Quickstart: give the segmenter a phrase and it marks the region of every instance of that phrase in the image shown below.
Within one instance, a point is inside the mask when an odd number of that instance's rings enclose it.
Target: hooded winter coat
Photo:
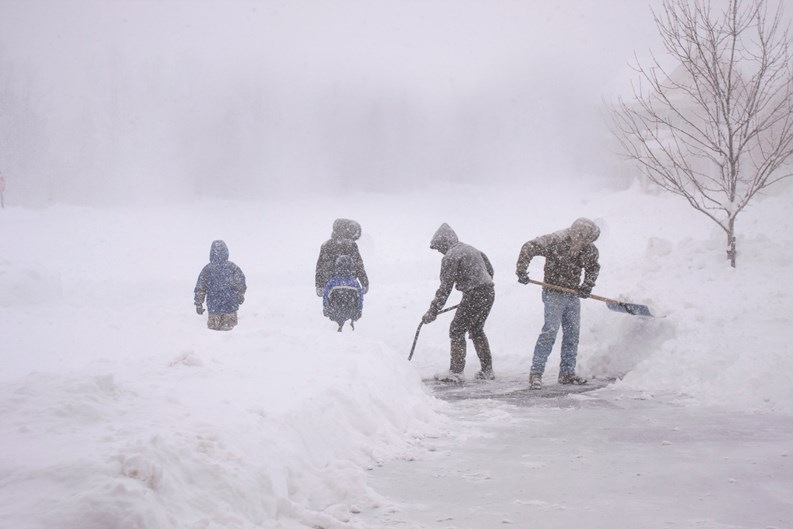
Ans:
[[[210,263],[205,266],[199,275],[194,292],[196,305],[203,304],[205,297],[209,314],[226,314],[236,312],[243,301],[247,287],[245,277],[241,269],[234,263],[228,260],[229,252],[225,242],[220,239],[212,242],[210,253]]]
[[[353,276],[359,280],[364,290],[368,290],[369,282],[356,241],[360,238],[361,232],[360,224],[353,220],[345,219],[336,219],[334,223],[331,238],[322,244],[316,266],[315,285],[316,289],[323,289],[327,283],[334,275],[334,267],[339,256],[346,255],[352,259],[353,265]]]
[[[517,263],[517,276],[526,275],[531,259],[536,256],[545,256],[544,282],[566,288],[576,289],[581,286],[591,291],[594,286],[600,270],[598,248],[593,244],[601,232],[594,222],[585,218],[579,218],[568,228],[530,240],[522,246]],[[581,283],[581,271],[585,272],[585,279]]]
[[[441,283],[431,304],[431,310],[436,313],[442,309],[454,286],[459,291],[465,293],[482,286],[493,285],[494,270],[486,254],[467,244],[460,242],[454,230],[447,224],[443,223],[434,235],[431,241],[430,248],[439,250],[444,256],[441,263],[440,279]]]

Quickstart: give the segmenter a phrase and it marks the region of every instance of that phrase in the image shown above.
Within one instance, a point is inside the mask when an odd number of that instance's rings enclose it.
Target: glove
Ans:
[[[423,316],[422,319],[422,323],[427,324],[431,323],[435,320],[437,316],[436,312],[432,310],[428,310]]]
[[[202,305],[200,304],[196,304],[195,307],[196,307],[196,311],[198,315],[202,315],[204,313],[204,309]]]
[[[316,289],[316,293],[318,297],[322,297],[323,295],[324,289],[320,287],[317,287]]]
[[[580,298],[584,298],[585,299],[591,296],[592,287],[590,286],[582,285],[578,287],[577,291]]]
[[[529,277],[528,273],[524,272],[525,273],[518,273],[518,282],[525,285],[529,283]]]
[[[367,284],[366,286],[362,286],[362,291],[364,295],[368,294],[369,287]]]
[[[238,304],[241,305],[244,303],[245,299],[244,295],[242,294],[238,294]]]

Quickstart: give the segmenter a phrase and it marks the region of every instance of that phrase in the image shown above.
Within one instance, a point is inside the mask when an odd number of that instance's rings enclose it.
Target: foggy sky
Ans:
[[[499,0],[377,1],[233,1],[1,0],[0,5],[0,169],[16,202],[104,203],[122,199],[165,200],[198,196],[243,197],[313,192],[361,190],[388,191],[413,188],[434,181],[483,182],[570,177],[607,170],[611,155],[604,148],[603,98],[626,85],[632,54],[656,44],[648,3],[632,0],[588,1]]]

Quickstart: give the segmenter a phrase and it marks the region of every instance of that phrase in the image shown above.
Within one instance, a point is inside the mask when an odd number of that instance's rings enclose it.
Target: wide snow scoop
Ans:
[[[423,324],[423,319],[419,325],[415,334],[413,342],[408,359],[410,361],[412,358],[417,342],[421,328]],[[451,311],[459,307],[460,304],[445,308],[439,311],[438,314],[440,314]]]
[[[610,310],[633,315],[653,317],[647,306],[638,304],[623,302],[592,294],[588,298],[600,301],[605,302]],[[572,294],[577,296],[578,292],[575,290],[546,283],[529,279],[529,282],[549,289]]]

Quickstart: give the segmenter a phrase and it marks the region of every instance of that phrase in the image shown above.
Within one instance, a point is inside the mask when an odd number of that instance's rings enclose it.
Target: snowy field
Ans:
[[[242,202],[209,201],[175,206],[96,208],[57,206],[41,209],[5,208],[0,216],[0,527],[19,529],[234,529],[371,528],[399,511],[393,495],[407,493],[397,478],[411,460],[430,457],[439,446],[452,451],[496,424],[505,436],[517,422],[540,421],[549,437],[525,438],[525,448],[535,456],[515,470],[524,475],[535,473],[557,490],[575,477],[542,471],[551,460],[566,453],[565,438],[588,441],[607,458],[620,458],[621,443],[602,442],[603,412],[582,407],[527,409],[504,421],[505,407],[480,405],[475,410],[435,399],[420,381],[448,366],[447,314],[422,329],[413,362],[406,361],[415,330],[435,291],[441,256],[427,247],[439,223],[448,221],[462,240],[487,252],[496,270],[496,302],[487,327],[498,378],[527,378],[531,351],[543,321],[539,288],[517,284],[513,268],[523,241],[568,226],[578,216],[588,216],[600,225],[601,274],[594,293],[649,305],[657,317],[649,320],[615,313],[593,300],[583,302],[579,373],[588,377],[621,379],[598,393],[598,402],[627,407],[624,417],[641,439],[640,416],[665,421],[681,409],[681,425],[694,418],[745,417],[746,432],[774,424],[789,424],[793,414],[792,281],[793,241],[793,188],[762,199],[738,219],[738,269],[729,269],[725,257],[725,236],[679,199],[611,188],[592,176],[587,186],[544,185],[521,188],[435,187],[424,193]],[[314,293],[313,273],[318,251],[336,217],[356,218],[364,227],[360,247],[372,284],[357,331],[336,333]],[[192,307],[192,289],[214,239],[223,239],[249,281],[238,328],[229,333],[210,332]],[[778,458],[780,471],[791,468],[793,437],[774,438],[773,453],[756,453],[764,446],[743,436],[711,438],[696,438],[705,453],[710,442],[738,457]],[[565,526],[553,506],[544,506],[529,520],[495,518],[478,527]],[[622,510],[613,527],[639,529],[647,512],[663,518],[663,502],[652,511]],[[594,484],[608,494],[624,477],[601,465]],[[777,490],[776,511],[764,513],[774,520],[793,520],[793,504]],[[700,521],[673,520],[671,527],[746,527]],[[430,517],[418,527],[475,527]],[[469,491],[450,478],[448,493],[470,503]],[[729,510],[732,499],[727,495],[710,499],[709,507]],[[670,462],[661,457],[641,462],[646,473]],[[558,343],[545,376],[552,381],[558,370]],[[479,367],[470,345],[466,372],[470,378]],[[533,278],[542,279],[541,257],[529,268]],[[707,477],[718,465],[708,460],[699,471]],[[558,428],[572,417],[575,427]]]

